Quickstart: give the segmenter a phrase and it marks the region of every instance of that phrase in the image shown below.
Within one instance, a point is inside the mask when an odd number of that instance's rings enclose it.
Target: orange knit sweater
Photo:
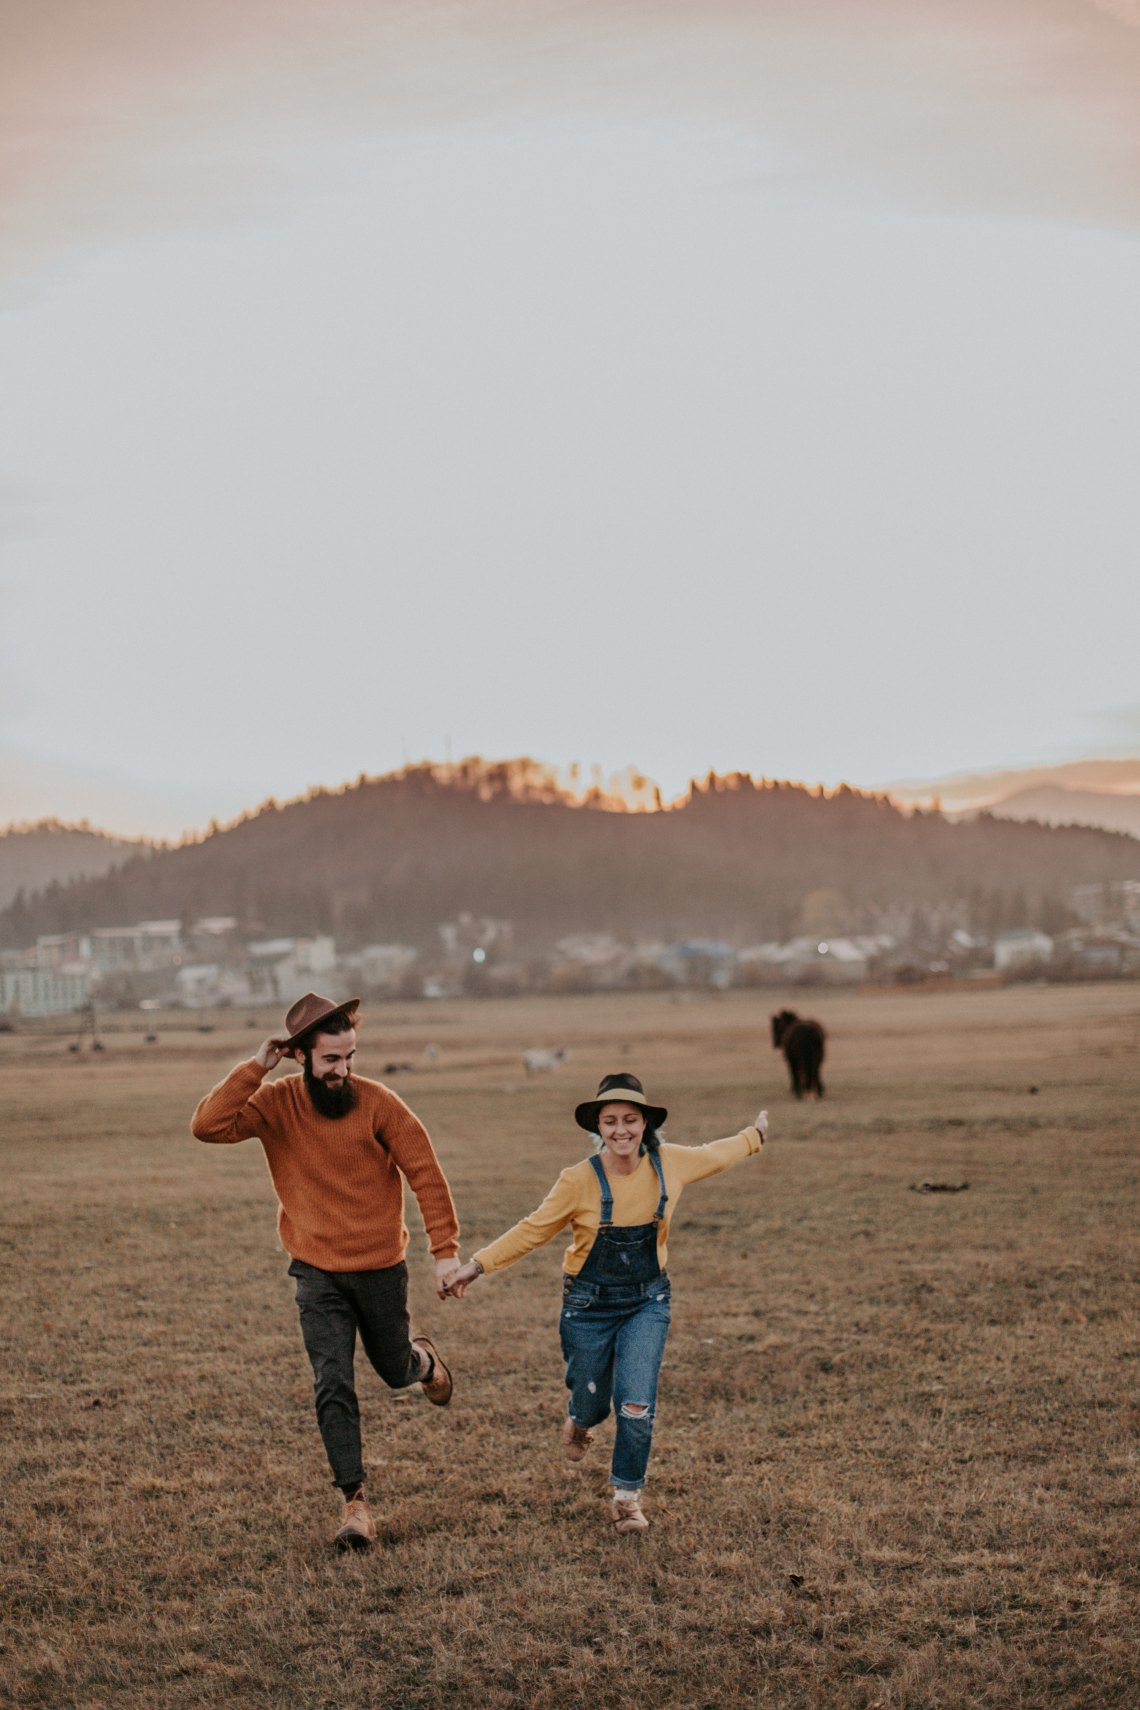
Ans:
[[[339,1118],[325,1118],[315,1110],[299,1072],[265,1084],[265,1070],[254,1059],[240,1064],[200,1102],[191,1124],[193,1134],[204,1142],[231,1143],[254,1137],[260,1139],[279,1201],[278,1229],[282,1245],[291,1256],[326,1270],[347,1272],[391,1267],[404,1259],[410,1234],[404,1222],[403,1176],[418,1200],[431,1251],[437,1258],[458,1254],[459,1225],[448,1186],[426,1130],[400,1098],[381,1083],[354,1075],[358,1101],[352,1113]]]

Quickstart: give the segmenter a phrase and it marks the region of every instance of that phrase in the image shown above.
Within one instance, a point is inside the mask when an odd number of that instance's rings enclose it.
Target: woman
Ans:
[[[595,1097],[576,1106],[576,1122],[595,1137],[596,1154],[565,1170],[538,1209],[449,1275],[447,1291],[459,1299],[478,1276],[500,1271],[571,1224],[572,1239],[565,1256],[560,1333],[570,1399],[562,1444],[567,1459],[580,1462],[593,1442],[593,1428],[616,1410],[616,1430],[611,1471],[614,1525],[622,1533],[648,1528],[639,1500],[650,1453],[658,1376],[670,1320],[670,1283],[665,1267],[670,1221],[685,1184],[722,1172],[761,1150],[767,1131],[767,1112],[735,1136],[694,1148],[668,1144],[659,1135],[668,1111],[650,1103],[637,1076],[622,1073],[604,1076]]]

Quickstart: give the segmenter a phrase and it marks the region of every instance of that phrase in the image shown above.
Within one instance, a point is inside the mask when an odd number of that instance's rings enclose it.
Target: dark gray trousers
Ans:
[[[358,1331],[368,1359],[384,1383],[393,1388],[403,1388],[415,1381],[420,1362],[410,1343],[407,1303],[408,1275],[404,1262],[385,1269],[343,1273],[329,1272],[293,1258],[288,1270],[294,1280],[303,1341],[313,1370],[315,1403],[318,1425],[336,1486],[352,1485],[364,1479],[358,1403],[354,1384],[354,1358]]]

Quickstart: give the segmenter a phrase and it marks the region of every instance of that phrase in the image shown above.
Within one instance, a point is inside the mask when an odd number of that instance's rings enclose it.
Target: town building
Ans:
[[[70,965],[65,968],[5,968],[0,971],[0,1012],[8,1017],[40,1017],[71,1014],[87,1009],[91,1001],[93,968]]]
[[[253,943],[248,946],[246,963],[251,997],[257,1001],[290,1002],[319,976],[328,974],[335,969],[337,961],[335,940],[330,936],[319,935],[311,937],[283,938]]]
[[[180,922],[176,920],[144,921],[132,926],[97,928],[90,933],[91,956],[101,976],[119,973],[157,972],[178,966],[184,957]]]
[[[998,935],[994,942],[994,969],[999,972],[1013,972],[1047,964],[1053,956],[1053,939],[1037,929],[1026,927],[1011,930]]]
[[[1072,908],[1085,925],[1104,928],[1130,926],[1140,930],[1140,879],[1132,880],[1117,880],[1075,886],[1071,893]]]

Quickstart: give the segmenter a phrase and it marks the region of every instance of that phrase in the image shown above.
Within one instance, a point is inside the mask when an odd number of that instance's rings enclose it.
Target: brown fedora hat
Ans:
[[[292,1005],[285,1018],[287,1037],[279,1042],[279,1050],[286,1051],[291,1049],[306,1035],[314,1031],[323,1022],[336,1015],[343,1014],[353,1022],[361,1001],[358,996],[338,1003],[310,991]]]
[[[620,1072],[602,1076],[596,1096],[578,1105],[575,1111],[576,1122],[589,1133],[596,1134],[598,1114],[602,1106],[608,1103],[627,1102],[644,1110],[647,1126],[658,1130],[667,1119],[667,1108],[650,1104],[638,1076]]]

